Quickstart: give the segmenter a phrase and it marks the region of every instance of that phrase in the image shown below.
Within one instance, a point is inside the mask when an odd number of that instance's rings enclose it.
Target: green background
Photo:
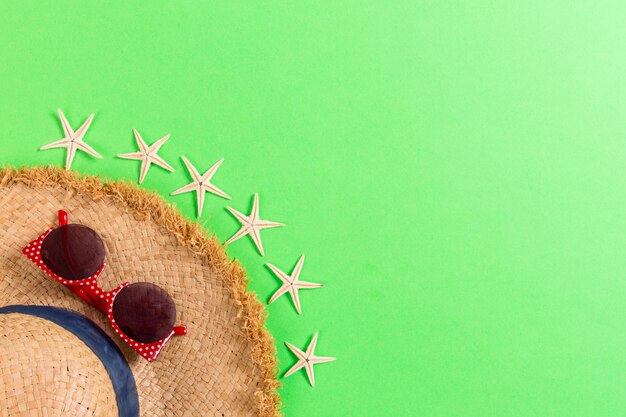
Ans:
[[[626,3],[619,1],[429,1],[172,1],[46,2],[25,0],[0,3],[0,161],[14,165],[63,164],[64,150],[37,151],[38,147],[63,136],[55,110],[60,106],[75,129],[93,112],[97,114],[85,140],[106,157],[98,161],[80,152],[72,167],[78,171],[137,180],[140,163],[114,158],[115,154],[136,151],[131,128],[138,128],[149,143],[170,132],[172,137],[159,153],[177,169],[174,175],[154,166],[143,185],[164,195],[191,181],[179,157],[184,154],[203,172],[222,156],[226,159],[213,181],[233,197],[232,202],[208,195],[202,220],[224,241],[239,228],[226,205],[248,213],[253,193],[259,191],[262,218],[285,222],[288,227],[263,232],[266,258],[259,257],[248,237],[230,245],[228,252],[247,266],[251,287],[265,303],[280,284],[263,265],[268,261],[289,272],[302,252],[307,255],[302,278],[327,284],[326,288],[302,292],[303,315],[299,317],[286,296],[269,307],[268,327],[276,338],[282,374],[295,360],[282,343],[286,340],[304,348],[315,331],[320,331],[317,354],[338,357],[337,362],[316,366],[317,386],[310,389],[303,371],[287,379],[281,392],[286,416],[626,416],[626,212]],[[195,195],[167,197],[195,220]]]

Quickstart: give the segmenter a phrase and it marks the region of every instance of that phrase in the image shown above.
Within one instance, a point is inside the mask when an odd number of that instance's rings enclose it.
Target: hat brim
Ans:
[[[56,168],[0,169],[0,277],[0,306],[16,304],[36,304],[64,307],[80,312],[101,326],[121,348],[137,381],[141,415],[166,416],[256,415],[266,417],[279,415],[278,382],[276,378],[276,358],[273,340],[264,327],[265,311],[254,295],[247,291],[245,275],[240,265],[229,260],[222,245],[213,237],[209,237],[197,223],[189,222],[159,196],[123,182],[104,182],[96,177],[82,176]],[[101,279],[102,286],[109,290],[124,282],[148,281],[163,287],[176,301],[179,323],[187,326],[189,335],[172,339],[155,362],[150,364],[121,342],[108,325],[105,318],[62,286],[48,279],[19,252],[21,248],[49,226],[55,225],[56,213],[60,208],[69,211],[73,222],[89,226],[100,234],[106,246],[108,267]]]

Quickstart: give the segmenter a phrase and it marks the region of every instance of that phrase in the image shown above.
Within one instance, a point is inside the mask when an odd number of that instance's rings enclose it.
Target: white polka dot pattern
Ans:
[[[68,287],[80,287],[92,299],[97,301],[93,304],[105,314],[106,314],[113,328],[118,335],[140,355],[150,362],[152,362],[157,358],[164,346],[176,332],[172,330],[169,335],[159,341],[152,343],[141,343],[130,338],[120,329],[115,320],[112,307],[116,296],[129,283],[125,283],[110,292],[104,290],[99,286],[97,281],[106,267],[106,262],[92,275],[82,280],[67,280],[57,275],[44,264],[41,254],[41,248],[45,239],[55,228],[50,228],[37,239],[31,242],[22,249],[22,253],[46,274],[54,280]]]

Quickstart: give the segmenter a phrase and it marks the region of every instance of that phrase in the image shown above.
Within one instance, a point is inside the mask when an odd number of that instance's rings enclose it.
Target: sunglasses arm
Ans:
[[[59,226],[63,226],[68,224],[69,222],[68,214],[67,212],[63,210],[59,210],[58,213],[58,220]]]
[[[187,333],[187,328],[184,326],[176,326],[173,328],[174,334],[175,335],[180,336],[188,334]]]

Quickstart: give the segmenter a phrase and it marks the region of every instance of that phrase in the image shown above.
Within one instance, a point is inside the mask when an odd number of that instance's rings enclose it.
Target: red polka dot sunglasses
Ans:
[[[23,254],[54,280],[64,285],[74,293],[106,315],[116,333],[138,353],[150,362],[155,360],[166,343],[175,335],[184,335],[188,332],[184,326],[175,326],[176,316],[176,307],[174,301],[166,291],[154,284],[143,282],[130,284],[124,283],[110,292],[103,290],[98,284],[98,280],[106,267],[104,243],[98,234],[90,228],[79,224],[68,224],[68,214],[61,209],[58,213],[59,226],[50,228],[37,239],[31,242],[22,249]]]

